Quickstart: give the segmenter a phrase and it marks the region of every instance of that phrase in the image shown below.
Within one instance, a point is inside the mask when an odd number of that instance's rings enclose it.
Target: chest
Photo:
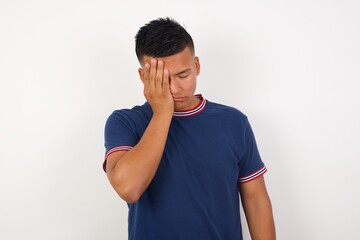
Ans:
[[[218,182],[220,181],[226,184],[236,182],[238,177],[238,161],[241,154],[241,138],[235,134],[230,124],[223,121],[221,122],[215,120],[207,119],[206,123],[199,121],[192,121],[184,122],[184,118],[177,121],[173,121],[170,128],[164,154],[158,170],[159,175],[171,178],[185,179],[189,178],[193,179],[192,183],[197,182],[210,183],[214,181]]]

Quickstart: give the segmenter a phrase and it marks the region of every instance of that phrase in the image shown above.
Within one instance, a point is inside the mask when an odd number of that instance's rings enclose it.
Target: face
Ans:
[[[194,107],[199,103],[199,99],[194,96],[196,88],[196,83],[197,77],[200,72],[200,67],[199,58],[194,56],[194,55],[187,46],[182,52],[169,56],[165,57],[157,58],[157,60],[161,60],[165,63],[165,68],[169,70],[170,82],[170,91],[173,97],[175,110],[176,111],[188,110]],[[149,63],[153,57],[149,56],[144,56],[143,59],[142,66],[139,70],[140,78],[144,81],[144,72],[143,68],[145,63]]]

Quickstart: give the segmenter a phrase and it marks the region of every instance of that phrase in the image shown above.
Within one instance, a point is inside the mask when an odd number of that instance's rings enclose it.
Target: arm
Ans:
[[[275,227],[273,217],[271,204],[266,188],[263,176],[261,176],[251,181],[246,183],[239,183],[239,189],[242,203],[252,239],[255,240],[276,240]]]
[[[164,69],[164,65],[162,61],[157,62],[154,58],[150,64],[145,64],[144,74],[141,76],[144,84],[144,94],[152,108],[153,112],[153,116],[148,126],[138,144],[132,148],[129,152],[116,152],[108,156],[107,161],[106,170],[108,178],[111,184],[120,197],[129,203],[136,202],[149,185],[155,175],[163,153],[170,125],[174,109],[174,103],[169,88],[169,74],[168,70]]]

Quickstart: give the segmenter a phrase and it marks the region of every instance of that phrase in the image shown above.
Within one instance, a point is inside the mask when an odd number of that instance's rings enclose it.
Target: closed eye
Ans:
[[[183,79],[187,78],[190,74],[191,72],[191,68],[188,68],[184,70],[180,72],[179,72],[176,74],[175,75],[180,78]]]
[[[190,75],[188,74],[186,75],[179,75],[178,77],[182,79],[186,78]]]

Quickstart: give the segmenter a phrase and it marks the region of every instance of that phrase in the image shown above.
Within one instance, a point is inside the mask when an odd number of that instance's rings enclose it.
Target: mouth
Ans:
[[[186,98],[182,97],[173,97],[174,102],[180,102],[184,100]]]

